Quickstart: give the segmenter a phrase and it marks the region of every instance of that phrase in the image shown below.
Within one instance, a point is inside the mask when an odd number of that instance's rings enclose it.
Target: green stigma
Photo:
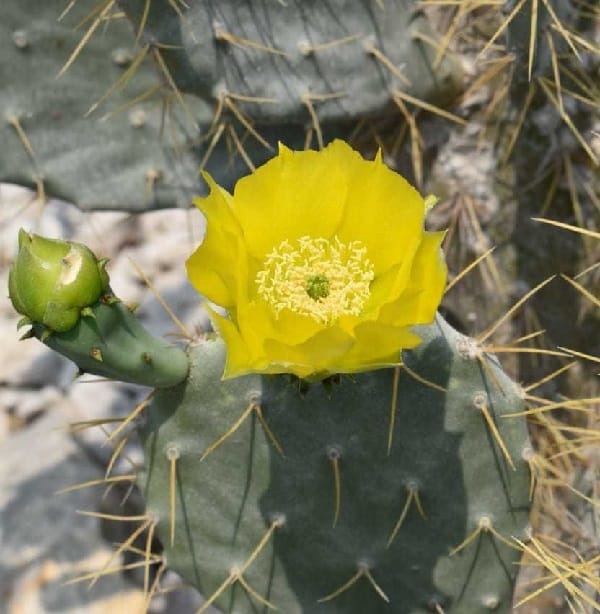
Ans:
[[[309,297],[316,301],[328,297],[330,292],[329,282],[326,276],[321,274],[318,274],[307,277],[305,289]]]

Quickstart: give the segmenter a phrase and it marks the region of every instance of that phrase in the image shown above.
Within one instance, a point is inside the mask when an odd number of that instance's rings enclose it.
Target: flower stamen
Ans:
[[[367,250],[359,240],[344,244],[337,236],[329,238],[303,236],[293,244],[286,239],[269,253],[255,279],[260,297],[270,304],[277,316],[285,307],[299,314],[309,316],[321,323],[329,324],[343,315],[359,315],[370,295],[370,284],[374,278],[374,268],[367,256]]]

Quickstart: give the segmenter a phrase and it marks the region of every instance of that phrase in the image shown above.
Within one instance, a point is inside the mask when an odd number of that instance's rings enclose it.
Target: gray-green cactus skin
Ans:
[[[340,0],[299,0],[257,3],[250,0],[213,0],[191,3],[148,2],[144,0],[120,0],[119,4],[131,19],[136,30],[142,29],[142,41],[147,44],[161,44],[165,49],[161,52],[178,87],[207,101],[216,108],[222,98],[231,95],[231,100],[251,121],[311,123],[307,100],[313,106],[322,124],[379,115],[391,106],[393,89],[398,89],[424,100],[449,99],[456,88],[459,72],[452,60],[447,58],[434,69],[435,50],[420,38],[434,36],[426,18],[413,0],[394,0],[359,2]]]
[[[270,376],[252,375],[221,381],[226,349],[220,339],[206,339],[189,347],[190,373],[184,384],[156,392],[142,429],[146,461],[138,481],[165,544],[165,561],[208,597],[223,588],[215,602],[223,611],[241,613],[269,611],[233,575],[238,571],[253,590],[285,614],[306,613],[450,612],[465,614],[512,611],[512,585],[521,552],[509,546],[512,536],[523,538],[527,530],[529,501],[529,471],[522,455],[529,445],[525,419],[502,417],[523,408],[518,387],[503,373],[492,356],[476,357],[475,345],[440,318],[432,325],[418,329],[424,343],[402,356],[407,367],[429,385],[403,371],[399,377],[393,441],[389,454],[387,443],[395,371],[386,369],[309,385],[284,375]],[[516,467],[511,469],[483,415],[481,407],[487,408]],[[172,546],[169,537],[171,525],[170,481],[172,462],[175,466],[175,532]],[[255,403],[268,429],[254,410],[220,445],[210,448]],[[358,580],[330,600],[319,601],[342,587],[359,572]],[[407,513],[393,540],[388,542],[409,498]],[[458,552],[450,553],[471,535],[473,539]],[[334,465],[339,474],[339,497],[336,493]],[[254,550],[272,529],[258,555]]]
[[[84,21],[97,4],[75,2],[61,21],[57,19],[66,6],[62,0],[4,0],[0,26],[0,141],[0,180],[29,186],[87,209],[116,209],[133,211],[189,205],[193,197],[208,191],[197,170],[201,164],[223,187],[230,188],[249,168],[239,148],[256,167],[274,154],[278,140],[295,149],[302,149],[315,122],[309,107],[317,118],[324,142],[353,134],[357,121],[399,117],[391,92],[396,88],[442,105],[452,99],[460,75],[454,63],[446,60],[434,70],[431,63],[431,48],[416,35],[431,36],[427,22],[410,1],[386,0],[383,11],[375,2],[328,2],[258,3],[247,1],[182,2],[124,0],[120,4],[133,23],[117,17],[95,24],[96,13]],[[95,27],[74,63],[57,78],[90,26]],[[285,47],[286,56],[247,46],[243,39],[265,46]],[[309,52],[307,46],[333,42],[345,37],[350,40]],[[238,96],[274,99],[260,103],[241,100]],[[381,52],[392,64],[392,71],[373,54]],[[400,70],[411,81],[411,87],[393,73]],[[135,63],[134,76],[119,82]],[[216,112],[225,95],[228,101],[220,115]],[[88,109],[101,100],[97,109],[87,117]],[[142,20],[146,24],[136,42]]]
[[[188,372],[188,359],[183,350],[151,335],[140,323],[136,316],[122,303],[116,299],[110,290],[90,308],[89,315],[82,316],[74,327],[64,332],[53,332],[49,334],[43,325],[34,322],[31,332],[52,349],[72,360],[79,368],[82,373],[89,373],[112,379],[158,388],[174,386],[184,380]]]
[[[88,117],[86,113],[126,71],[137,54],[129,24],[123,19],[100,25],[69,69],[58,78],[56,77],[85,32],[74,26],[91,11],[90,3],[76,3],[71,12],[58,22],[58,17],[66,5],[61,0],[9,0],[3,3],[0,24],[0,104],[2,111],[0,118],[0,180],[34,187],[43,185],[45,194],[72,202],[83,209],[120,209],[139,210],[187,204],[200,185],[197,175],[198,160],[187,144],[192,137],[175,117],[167,132],[160,120],[164,115],[159,93],[153,99],[102,121],[102,116],[123,106],[161,84],[150,62],[142,62],[125,89],[116,89],[106,103]],[[17,121],[31,147],[29,151],[16,129]]]

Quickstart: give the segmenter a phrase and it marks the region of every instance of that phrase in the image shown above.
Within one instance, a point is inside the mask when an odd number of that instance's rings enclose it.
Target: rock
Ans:
[[[45,416],[0,445],[0,592],[6,614],[34,614],[84,612],[117,612],[116,599],[122,599],[130,605],[123,612],[135,611],[131,604],[141,604],[141,590],[119,574],[104,577],[91,590],[84,584],[65,584],[69,579],[98,567],[111,556],[111,548],[102,538],[99,519],[79,514],[77,510],[96,511],[101,497],[102,487],[87,488],[60,495],[56,492],[73,484],[101,478],[101,468],[91,461],[66,434],[66,426],[58,412],[50,412]]]
[[[124,542],[138,524],[118,522],[77,514],[77,509],[116,515],[143,515],[143,505],[137,491],[130,492],[131,481],[116,486],[104,497],[102,485],[57,495],[56,491],[76,483],[102,478],[115,450],[114,445],[106,445],[106,434],[116,427],[112,419],[124,417],[150,392],[147,388],[107,381],[87,375],[75,380],[76,366],[35,340],[20,341],[16,327],[19,317],[8,300],[0,303],[0,328],[4,342],[0,351],[0,461],[0,614],[134,614],[144,609],[143,571],[138,568],[104,577],[89,590],[88,583],[67,584],[70,579],[101,568],[111,558],[116,542]],[[51,201],[40,208],[32,191],[3,184],[0,188],[0,201],[20,214],[3,221],[3,233],[8,240],[0,246],[0,286],[7,287],[8,268],[16,252],[18,229],[84,242],[100,256],[111,258],[108,267],[113,288],[126,303],[138,302],[140,319],[153,334],[164,337],[180,331],[153,293],[143,281],[133,263],[137,264],[190,332],[211,327],[205,312],[200,307],[201,299],[185,278],[184,261],[199,243],[204,229],[200,214],[192,214],[196,228],[190,230],[190,212],[171,210],[135,217],[119,212],[84,213],[65,203]],[[194,589],[184,586],[178,575],[167,571],[160,582],[166,590],[152,600],[150,614],[191,614],[199,608],[203,600]],[[111,476],[131,474],[143,458],[134,432],[111,468]],[[69,431],[69,423],[106,419],[107,425]],[[141,560],[137,555],[123,555],[123,564]],[[143,550],[145,537],[135,545]]]

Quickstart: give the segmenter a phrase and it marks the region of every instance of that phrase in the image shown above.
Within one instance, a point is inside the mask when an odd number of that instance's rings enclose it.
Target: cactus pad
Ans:
[[[524,418],[501,418],[523,407],[517,388],[502,372],[493,357],[478,354],[472,341],[458,334],[439,317],[433,325],[418,329],[424,340],[416,350],[405,352],[394,396],[395,371],[383,370],[311,384],[285,376],[247,376],[221,382],[225,351],[222,340],[203,340],[190,349],[191,372],[186,384],[156,392],[142,430],[147,460],[138,480],[165,544],[165,561],[225,611],[239,613],[268,611],[267,603],[287,613],[446,612],[470,614],[511,611],[512,585],[520,552],[511,546],[512,536],[523,536],[528,520],[530,474],[521,453],[529,446]],[[392,397],[396,398],[393,440],[387,454]]]

